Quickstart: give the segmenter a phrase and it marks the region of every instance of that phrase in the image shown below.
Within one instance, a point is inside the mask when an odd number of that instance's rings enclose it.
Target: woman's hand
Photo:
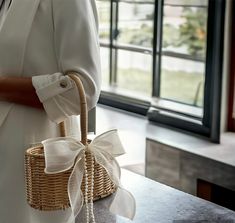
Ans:
[[[42,104],[39,100],[35,90],[32,84],[32,78],[30,77],[16,77],[0,76],[0,101],[6,101],[24,105],[32,107],[44,109]]]

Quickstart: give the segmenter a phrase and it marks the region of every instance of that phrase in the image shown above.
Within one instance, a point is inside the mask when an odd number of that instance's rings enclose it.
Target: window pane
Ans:
[[[107,87],[109,84],[109,75],[110,71],[109,64],[109,48],[101,47],[100,51],[101,59],[101,64],[102,80],[102,85],[103,87]]]
[[[117,69],[117,87],[120,89],[127,90],[134,95],[132,96],[134,97],[138,97],[137,95],[139,94],[145,96],[151,96],[152,84],[152,56],[150,55],[145,54],[126,51],[122,50],[118,50],[118,57],[117,62],[118,60]]]
[[[99,30],[100,40],[103,42],[109,42],[110,34],[110,1],[97,1],[97,7],[99,14],[98,12],[99,18]]]
[[[176,0],[172,1],[166,0],[164,4],[175,4],[175,6],[164,5],[164,9],[163,24],[162,55],[160,79],[161,79],[160,86],[160,97],[196,106],[203,107],[204,89],[205,67],[207,32],[207,25],[208,7],[207,9],[208,0],[203,0],[203,2],[199,0],[184,1]],[[179,4],[188,5],[187,7],[182,6]],[[191,7],[196,5],[199,7]],[[198,6],[203,5],[203,8]]]
[[[164,6],[163,31],[163,50],[168,51],[176,52],[190,55],[196,57],[205,58],[206,45],[207,31],[207,8],[187,7],[180,7]]]
[[[189,104],[197,106],[203,106],[204,88],[204,74],[205,66],[203,62],[199,62],[171,57],[163,56],[162,59],[161,75],[160,92],[161,97],[164,98]]]
[[[119,31],[117,39],[118,43],[135,45],[145,47],[151,47],[152,45],[153,33],[153,21],[154,5],[152,4],[144,4],[126,3],[120,2],[119,5],[119,14],[118,29]]]
[[[165,0],[164,2],[165,4],[176,5],[181,5],[188,6],[186,5],[201,6],[207,6],[208,4],[208,0]]]

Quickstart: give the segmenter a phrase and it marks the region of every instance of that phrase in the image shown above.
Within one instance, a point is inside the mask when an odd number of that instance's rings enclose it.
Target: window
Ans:
[[[220,92],[221,84],[223,41],[223,28],[225,4],[223,0],[115,0],[97,0],[100,19],[100,34],[103,80],[103,87],[100,102],[110,105],[146,115],[152,121],[177,127],[209,137],[214,141],[219,141]]]

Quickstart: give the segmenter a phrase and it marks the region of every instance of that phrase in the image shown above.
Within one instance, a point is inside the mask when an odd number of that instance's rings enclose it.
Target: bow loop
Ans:
[[[80,152],[84,149],[84,145],[75,139],[67,137],[60,137],[56,138],[49,139],[42,141],[43,147],[44,145],[45,161],[45,173],[50,174],[54,174],[58,173],[63,172],[70,169],[74,164],[76,158]]]
[[[97,148],[99,150],[103,150],[112,155],[115,157],[125,154],[125,151],[118,135],[118,133],[116,129],[114,129],[106,132],[98,136],[91,142],[90,146]]]

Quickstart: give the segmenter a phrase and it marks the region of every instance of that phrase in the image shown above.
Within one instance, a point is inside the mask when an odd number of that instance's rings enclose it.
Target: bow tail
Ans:
[[[81,158],[77,160],[74,167],[69,179],[68,184],[68,194],[71,207],[72,211],[72,216],[71,214],[70,219],[74,219],[77,216],[81,209],[83,205],[83,195],[81,189],[80,190],[83,178],[84,170],[84,168],[83,161],[84,163],[84,158]]]
[[[120,186],[119,185],[114,198],[114,199],[111,204],[109,209],[112,213],[117,214],[130,219],[133,220],[136,210],[136,205],[135,200],[132,194],[128,191]]]
[[[93,150],[94,155],[97,163],[103,167],[106,171],[110,178],[113,183],[118,187],[114,198],[110,206],[109,210],[113,213],[130,219],[133,220],[136,210],[136,205],[135,200],[132,194],[128,191],[120,186],[120,176],[121,170],[119,165],[115,158],[113,157],[108,153],[104,151]]]

